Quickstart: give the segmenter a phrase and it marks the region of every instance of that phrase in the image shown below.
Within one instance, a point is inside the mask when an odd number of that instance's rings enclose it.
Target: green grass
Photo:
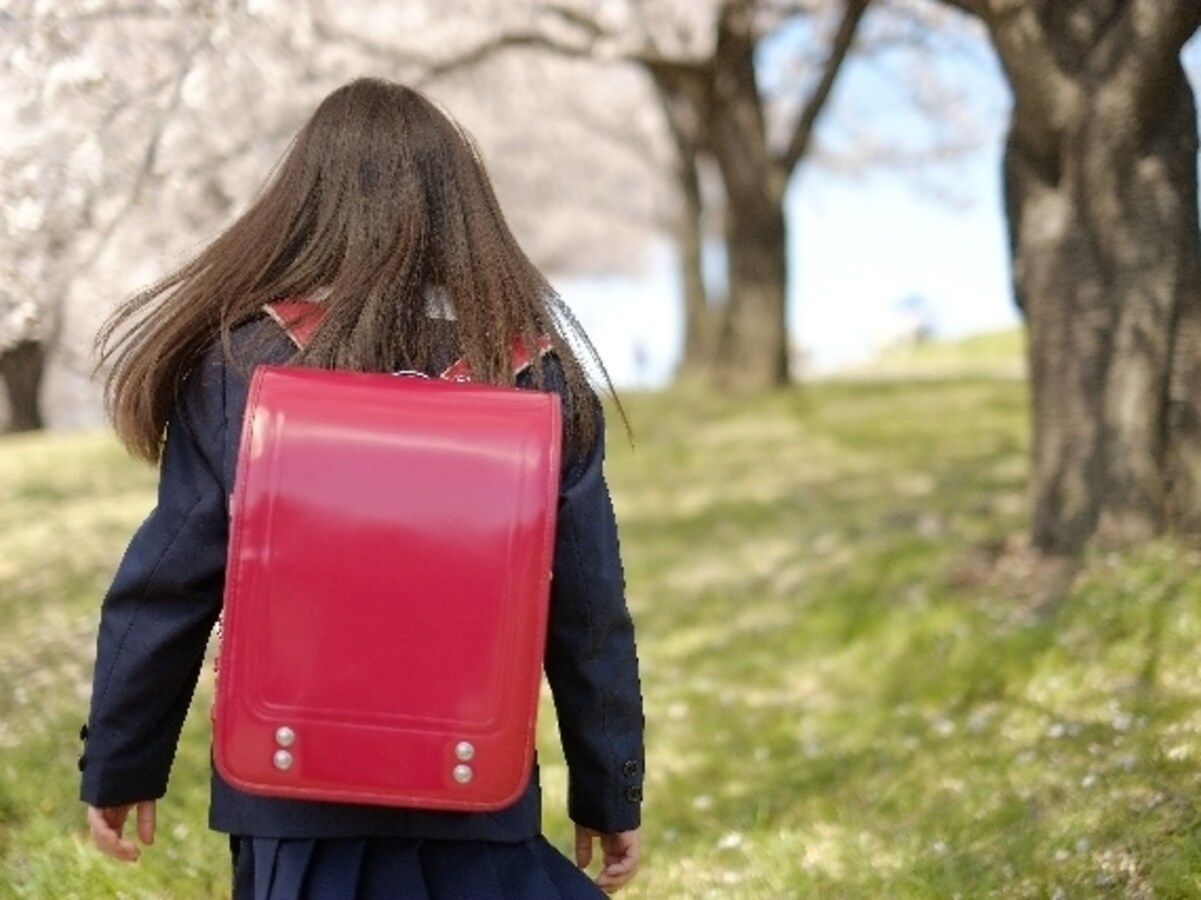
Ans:
[[[1022,328],[977,334],[954,340],[933,340],[887,348],[871,360],[857,367],[848,374],[860,377],[944,378],[949,377],[1022,377],[1025,373],[1026,334]]]
[[[649,740],[644,867],[628,898],[1153,898],[1201,897],[1201,685],[1196,658],[1201,639],[1201,554],[1166,540],[1127,553],[1090,555],[1068,599],[1048,621],[1022,615],[1020,554],[1007,553],[1024,524],[1027,427],[1025,385],[1018,379],[829,382],[746,400],[650,393],[625,397],[638,442],[631,450],[613,428],[609,463],[643,665]],[[205,831],[208,682],[202,688],[160,816],[161,839],[134,868],[101,859],[85,842],[76,794],[76,735],[85,707],[97,605],[125,542],[153,501],[153,473],[130,462],[103,434],[0,438],[0,871],[0,898],[225,897],[228,864],[222,839]],[[541,724],[548,836],[565,849],[571,838],[563,812],[563,771],[548,706]]]

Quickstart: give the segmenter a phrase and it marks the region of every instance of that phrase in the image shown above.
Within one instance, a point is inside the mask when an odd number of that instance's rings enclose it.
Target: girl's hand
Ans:
[[[640,861],[640,834],[638,830],[609,834],[604,834],[576,825],[576,864],[583,870],[592,862],[594,840],[599,839],[603,855],[603,868],[595,880],[596,884],[607,893],[614,893],[629,882],[637,872]]]
[[[156,818],[156,801],[149,800],[127,805],[101,808],[88,806],[87,819],[93,841],[102,852],[118,860],[134,862],[139,858],[141,850],[134,842],[123,838],[124,827],[130,812],[136,808],[137,835],[142,844],[149,845],[154,841]]]

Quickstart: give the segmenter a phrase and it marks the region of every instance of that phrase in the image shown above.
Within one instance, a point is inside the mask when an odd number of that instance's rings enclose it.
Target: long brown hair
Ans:
[[[477,149],[462,127],[421,94],[404,86],[375,79],[358,79],[329,94],[299,133],[257,200],[192,261],[122,304],[103,325],[96,340],[101,365],[112,364],[105,383],[106,408],[119,437],[133,455],[155,463],[160,458],[165,426],[181,384],[207,346],[219,336],[229,357],[232,329],[261,315],[262,305],[272,300],[323,295],[324,314],[310,342],[294,359],[300,365],[373,371],[431,368],[446,352],[445,335],[427,313],[430,302],[449,303],[455,354],[465,357],[477,381],[512,384],[512,342],[549,337],[563,366],[572,402],[568,430],[574,441],[587,445],[596,434],[596,414],[579,349],[612,393],[612,385],[588,337],[563,301],[518,245],[503,216]]]

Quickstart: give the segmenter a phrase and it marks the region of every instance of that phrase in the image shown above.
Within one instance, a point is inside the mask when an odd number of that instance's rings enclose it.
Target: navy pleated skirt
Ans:
[[[407,838],[297,839],[231,838],[234,875],[233,900],[505,900],[595,900],[606,895],[565,856],[540,836],[515,844],[475,841],[451,841]]]

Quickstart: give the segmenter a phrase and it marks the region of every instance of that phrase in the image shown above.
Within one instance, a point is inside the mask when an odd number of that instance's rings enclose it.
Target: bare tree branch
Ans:
[[[970,15],[975,16],[983,20],[987,20],[990,12],[989,4],[989,0],[940,0],[944,5],[952,7]]]
[[[113,126],[123,113],[131,109],[139,108],[146,99],[156,96],[164,89],[178,82],[178,74],[169,74],[148,84],[144,90],[138,91],[120,99],[109,108],[105,110],[97,127],[99,133],[104,134]]]
[[[539,30],[518,30],[501,32],[475,45],[441,59],[407,50],[400,50],[393,44],[381,42],[335,25],[321,12],[314,12],[314,30],[323,39],[343,43],[369,56],[395,64],[412,67],[419,72],[413,79],[415,86],[422,87],[444,77],[476,68],[504,52],[515,49],[531,49],[548,51],[569,58],[591,58],[595,40],[605,32],[594,20],[565,7],[554,6],[547,8],[553,15],[585,33],[583,40],[574,43],[559,39]]]
[[[552,2],[545,7],[546,11],[564,22],[585,32],[594,40],[609,35],[608,31],[594,18],[583,13],[576,9]]]
[[[321,11],[313,11],[313,27],[315,35],[322,40],[347,45],[370,57],[399,65],[412,65],[422,69],[428,65],[430,61],[419,55],[402,52],[392,43],[377,41],[363,35],[332,24]]]
[[[532,31],[517,31],[498,35],[448,59],[437,61],[427,61],[422,65],[423,73],[417,80],[418,87],[445,76],[477,67],[500,53],[513,49],[538,49],[552,52],[565,57],[586,59],[592,56],[591,44],[575,45],[565,43],[540,32]]]
[[[122,7],[111,7],[71,13],[57,18],[63,24],[74,25],[106,21],[113,21],[125,19],[135,19],[141,21],[156,20],[176,21],[180,12],[166,9],[154,4],[139,4]]]
[[[1136,38],[1141,44],[1138,65],[1149,67],[1157,71],[1169,66],[1176,66],[1182,47],[1201,27],[1201,4],[1195,0],[1134,0],[1128,11]],[[1150,83],[1159,79],[1149,78]]]
[[[663,78],[675,81],[682,81],[686,79],[699,79],[706,80],[711,77],[711,64],[705,61],[692,61],[678,59],[643,50],[632,53],[627,56],[628,61],[641,65],[657,80]]]
[[[93,266],[117,231],[123,220],[137,205],[153,172],[164,135],[181,105],[184,85],[202,51],[211,44],[212,30],[187,51],[183,63],[175,75],[170,99],[155,119],[154,128],[147,143],[133,184],[118,209],[104,226],[90,250],[78,263],[68,278],[73,280]]]
[[[831,48],[821,78],[802,108],[785,151],[777,160],[786,175],[792,172],[808,150],[818,116],[824,107],[840,70],[852,46],[857,29],[870,0],[846,0],[843,16],[831,44]]]

